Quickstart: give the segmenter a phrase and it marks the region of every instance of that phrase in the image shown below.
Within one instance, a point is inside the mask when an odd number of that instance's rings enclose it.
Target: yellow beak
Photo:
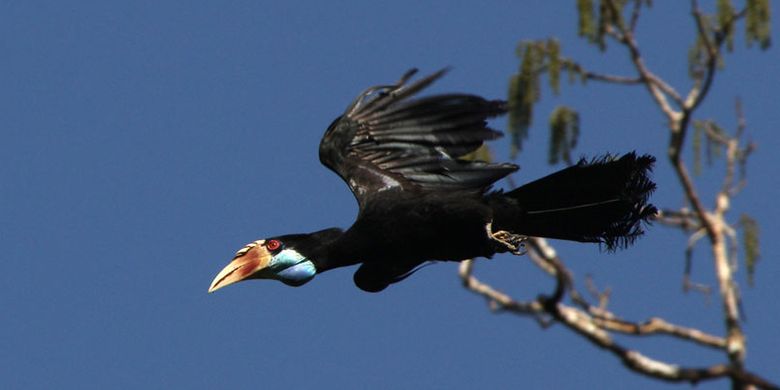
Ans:
[[[264,245],[264,240],[259,240],[249,244],[237,252],[231,262],[218,273],[212,282],[208,290],[209,294],[221,288],[238,282],[243,280],[252,279],[254,275],[266,268],[272,257]]]

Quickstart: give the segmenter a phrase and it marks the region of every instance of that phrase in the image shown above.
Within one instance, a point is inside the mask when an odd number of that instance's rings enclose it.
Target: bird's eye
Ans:
[[[278,240],[273,239],[266,242],[266,248],[271,251],[275,251],[279,249],[281,246],[281,242]]]

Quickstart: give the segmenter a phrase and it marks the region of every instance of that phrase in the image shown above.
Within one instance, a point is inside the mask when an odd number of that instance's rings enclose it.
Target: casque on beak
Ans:
[[[248,279],[262,277],[255,274],[267,268],[272,256],[264,246],[264,240],[259,240],[249,244],[237,252],[232,261],[216,275],[208,290],[209,294],[223,287]]]

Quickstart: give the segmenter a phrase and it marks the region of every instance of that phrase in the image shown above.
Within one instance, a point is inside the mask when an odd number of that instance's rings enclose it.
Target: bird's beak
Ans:
[[[267,268],[272,257],[265,247],[263,241],[256,241],[240,250],[229,264],[219,272],[212,282],[208,290],[209,294],[221,288],[238,282],[244,280],[252,278],[252,276]]]

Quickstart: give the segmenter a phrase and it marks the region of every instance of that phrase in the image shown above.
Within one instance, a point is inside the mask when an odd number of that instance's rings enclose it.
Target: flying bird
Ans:
[[[347,183],[359,205],[358,217],[350,229],[330,228],[311,233],[282,235],[253,241],[236,252],[231,262],[215,277],[209,288],[210,292],[240,281],[252,279],[275,279],[291,286],[301,286],[319,274],[335,268],[360,264],[352,278],[358,288],[375,293],[409,276],[426,263],[434,261],[457,261],[515,250],[529,236],[600,243],[609,250],[627,246],[643,233],[641,224],[657,212],[647,199],[656,187],[649,177],[655,158],[648,155],[638,156],[633,152],[618,156],[607,156],[579,163],[507,192],[492,189],[492,184],[519,169],[515,164],[474,161],[463,158],[487,141],[501,137],[501,133],[488,127],[486,120],[506,113],[507,103],[469,94],[444,94],[415,98],[416,94],[444,75],[446,68],[411,83],[414,68],[394,84],[371,87],[361,93],[327,129],[319,146],[319,160]]]

